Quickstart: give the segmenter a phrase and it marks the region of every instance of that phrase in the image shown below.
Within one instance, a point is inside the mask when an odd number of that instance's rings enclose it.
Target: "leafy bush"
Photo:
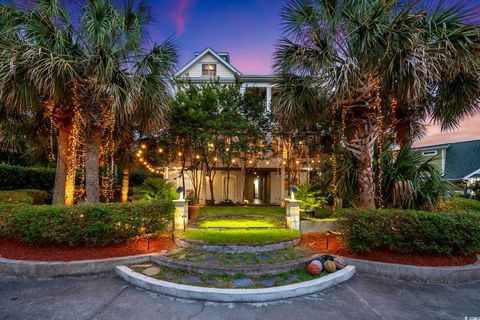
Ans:
[[[317,183],[309,183],[299,186],[301,187],[297,187],[297,193],[295,194],[295,198],[301,201],[301,209],[308,211],[314,211],[318,208],[322,207],[327,203],[326,198],[322,196],[322,192],[319,187]]]
[[[394,183],[398,181],[411,181],[414,191],[413,201],[412,204],[413,208],[424,208],[431,209],[436,207],[440,204],[441,200],[449,197],[452,190],[452,184],[444,179],[441,172],[432,162],[436,158],[429,158],[425,159],[421,153],[413,151],[410,146],[403,147],[396,155],[389,147],[383,151],[382,167],[384,175],[383,186],[383,192],[387,205],[393,206]]]
[[[55,169],[53,168],[30,167],[14,166],[6,164],[0,164],[0,190],[32,189],[49,190],[53,189],[55,178]]]
[[[139,194],[142,199],[147,200],[160,200],[165,199],[172,200],[176,199],[177,195],[173,184],[161,178],[148,178],[143,184],[141,189],[139,190]]]
[[[233,206],[236,204],[232,201],[234,200],[228,199],[224,199],[222,200],[221,200],[219,204],[222,206]]]
[[[441,212],[430,212],[407,210],[396,210],[388,209],[382,210],[346,211],[341,214],[343,227],[347,235],[349,247],[356,252],[368,252],[372,249],[385,249],[400,253],[413,252],[432,254],[451,254],[468,255],[480,252],[480,215],[474,212],[455,211]]]
[[[130,173],[129,182],[130,186],[134,186],[133,187],[137,186],[141,186],[145,181],[148,177],[149,174],[144,170],[135,170]]]
[[[443,211],[450,210],[455,210],[476,211],[480,216],[480,201],[474,199],[470,199],[461,197],[454,197],[452,198],[447,200],[441,203],[441,204],[438,209]]]
[[[30,206],[21,208],[17,211],[6,215],[2,228],[2,233],[9,237],[16,238],[26,243],[47,244],[67,244],[71,246],[81,244],[102,245],[125,242],[134,238],[154,233],[165,228],[171,221],[174,208],[172,201],[142,202],[119,204],[78,205],[74,206]]]
[[[0,191],[0,204],[26,204],[24,205],[37,204],[33,202],[41,202],[40,195],[45,196],[46,192],[41,190],[25,189],[18,190],[4,190]],[[44,201],[38,204],[46,203]]]

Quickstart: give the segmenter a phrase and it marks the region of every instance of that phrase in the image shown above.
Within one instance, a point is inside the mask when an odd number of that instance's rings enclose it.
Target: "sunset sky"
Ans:
[[[227,1],[215,0],[165,0],[163,1],[150,1],[154,11],[154,22],[150,30],[152,41],[159,42],[170,36],[175,37],[180,48],[181,57],[180,66],[184,64],[192,58],[195,52],[203,50],[206,46],[218,51],[230,51],[231,63],[244,74],[268,74],[272,72],[272,63],[271,59],[275,44],[281,35],[280,10],[286,1],[280,0],[231,0]],[[427,145],[446,142],[480,139],[480,115],[462,122],[460,128],[452,132],[441,132],[437,126],[429,126],[429,135],[416,145]],[[464,1],[467,5],[480,5],[480,0]],[[424,1],[431,6],[434,1]]]
[[[153,11],[153,21],[149,29],[151,41],[159,43],[170,37],[175,38],[181,54],[179,66],[181,67],[193,57],[194,53],[210,47],[217,51],[226,51],[230,53],[231,63],[244,74],[270,74],[272,70],[272,55],[274,51],[274,46],[282,34],[280,11],[286,0],[147,0]],[[435,126],[431,126],[429,136],[417,143],[421,145],[458,141],[480,139],[480,115],[463,122],[457,131],[443,133]],[[79,8],[85,0],[64,0],[69,4],[74,15],[79,15]],[[462,1],[467,7],[480,6],[480,0]],[[422,0],[425,5],[434,6],[439,0]],[[453,0],[444,0],[446,4],[457,2]],[[33,0],[17,0],[28,3]],[[115,0],[122,4],[124,0]],[[477,7],[472,12],[479,11]]]

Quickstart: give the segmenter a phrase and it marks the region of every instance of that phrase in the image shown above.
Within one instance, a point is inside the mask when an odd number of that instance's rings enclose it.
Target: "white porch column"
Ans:
[[[285,206],[285,185],[285,167],[283,163],[283,159],[282,157],[280,176],[281,184],[280,197],[281,201],[281,205],[282,207]]]
[[[268,86],[266,88],[266,109],[267,111],[271,111],[271,107],[272,91],[272,87]]]
[[[244,84],[242,84],[240,88],[240,94],[243,95],[245,94],[246,89],[246,85]]]

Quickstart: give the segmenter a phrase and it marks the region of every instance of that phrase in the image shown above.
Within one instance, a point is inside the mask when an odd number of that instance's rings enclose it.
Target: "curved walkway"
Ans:
[[[212,303],[175,299],[133,287],[120,279],[110,276],[61,278],[44,280],[37,280],[0,277],[0,319],[174,319],[293,319],[298,320],[309,319],[461,319],[480,316],[480,282],[455,285],[415,283],[381,279],[358,274],[354,278],[333,288],[308,296],[277,302],[252,304]]]

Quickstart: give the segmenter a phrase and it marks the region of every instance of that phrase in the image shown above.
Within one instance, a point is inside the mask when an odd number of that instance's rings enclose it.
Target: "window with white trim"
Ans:
[[[216,76],[216,70],[217,72],[216,64],[202,64],[202,76],[214,76],[212,77]]]

